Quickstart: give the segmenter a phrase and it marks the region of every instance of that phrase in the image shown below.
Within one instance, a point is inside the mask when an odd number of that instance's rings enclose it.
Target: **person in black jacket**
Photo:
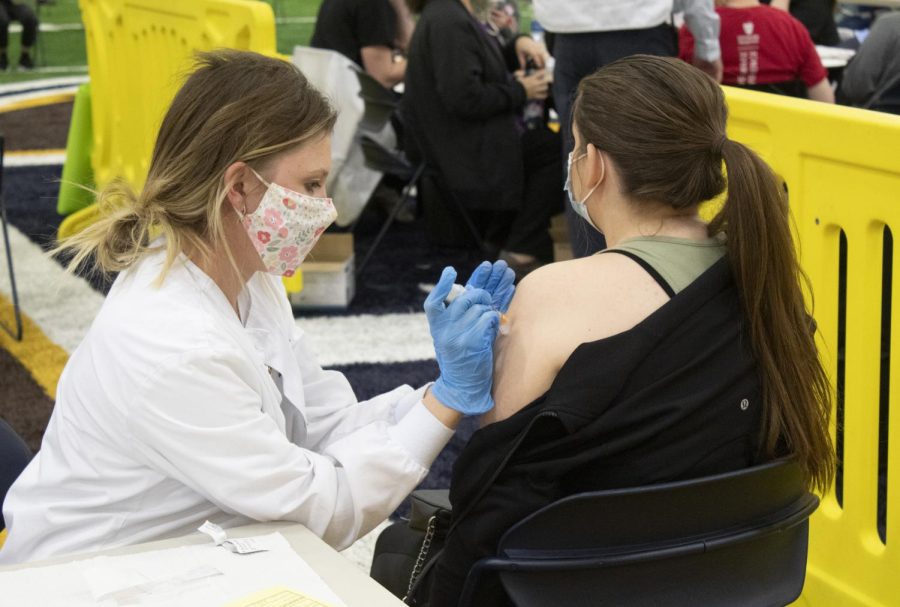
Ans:
[[[828,428],[833,394],[817,352],[814,325],[808,315],[801,286],[802,274],[792,241],[786,196],[770,168],[752,150],[726,136],[727,111],[720,87],[701,71],[674,58],[639,55],[614,62],[581,81],[573,109],[574,146],[569,163],[568,189],[572,206],[589,224],[606,235],[609,247],[603,254],[545,266],[522,280],[508,314],[508,335],[497,339],[493,391],[496,407],[468,443],[454,466],[450,495],[452,514],[444,547],[413,590],[410,605],[455,606],[470,569],[479,559],[494,555],[503,532],[533,512],[570,494],[690,479],[737,470],[785,455],[794,455],[812,489],[826,490],[833,478],[835,456]],[[471,604],[487,607],[509,604],[498,580],[489,578]],[[727,201],[709,225],[697,214],[700,204],[726,191],[723,163],[727,173]]]
[[[559,145],[558,136],[545,128],[530,130],[523,127],[520,114],[527,101],[546,99],[550,81],[544,70],[544,48],[526,36],[518,36],[504,46],[473,13],[485,14],[489,4],[484,0],[411,0],[412,11],[421,13],[410,45],[403,110],[417,147],[430,168],[439,174],[444,192],[469,209],[491,213],[485,238],[504,246],[500,256],[521,272],[552,256],[552,244],[547,230],[550,217],[561,209],[559,182],[560,163],[552,148]],[[530,59],[538,70],[527,76],[523,69]]]
[[[30,70],[34,68],[31,50],[35,43],[37,38],[39,24],[35,11],[25,4],[15,3],[10,0],[0,0],[0,71],[8,70],[9,62],[7,52],[10,21],[15,20],[22,24],[22,31],[21,48],[19,58],[19,67],[23,70]]]

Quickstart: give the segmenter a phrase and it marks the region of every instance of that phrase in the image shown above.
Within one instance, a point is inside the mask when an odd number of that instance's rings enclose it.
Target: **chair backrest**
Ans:
[[[664,605],[671,607],[694,605],[785,605],[800,596],[805,578],[809,516],[818,505],[818,498],[808,492],[801,471],[792,460],[779,460],[761,466],[700,479],[628,489],[584,493],[562,499],[534,513],[509,530],[500,541],[497,557],[480,560],[469,574],[460,605],[478,605],[479,586],[489,575],[498,575],[507,593],[519,607],[562,605]]]
[[[383,86],[372,76],[357,66],[353,67],[360,85],[359,95],[365,103],[364,114],[360,123],[360,129],[372,132],[378,132],[382,130],[397,109],[399,104],[397,99],[393,92]]]
[[[774,83],[746,85],[732,85],[738,88],[786,96],[806,99],[808,96],[808,90],[805,84],[799,80],[790,80]]]
[[[8,490],[31,460],[32,454],[29,448],[19,436],[4,420],[0,418],[0,529],[4,529],[5,525],[2,515],[2,505]]]

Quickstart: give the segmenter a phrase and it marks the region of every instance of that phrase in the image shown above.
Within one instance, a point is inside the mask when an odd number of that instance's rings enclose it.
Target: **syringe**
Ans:
[[[454,301],[458,297],[466,291],[466,287],[459,284],[454,284],[451,288],[450,292],[445,299],[445,303],[448,305]],[[505,313],[499,312],[500,325],[499,328],[499,333],[502,335],[508,335],[509,331],[509,320]]]

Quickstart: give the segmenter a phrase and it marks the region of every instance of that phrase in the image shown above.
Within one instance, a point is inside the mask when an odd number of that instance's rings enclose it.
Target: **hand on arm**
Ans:
[[[526,98],[530,100],[543,100],[548,97],[550,83],[545,70],[541,69],[527,76],[525,75],[524,71],[517,71],[515,74],[516,79],[522,86],[525,90]]]
[[[433,339],[441,375],[428,393],[435,398],[429,401],[432,406],[439,405],[466,415],[478,415],[493,408],[493,401],[490,394],[493,368],[493,345],[499,326],[499,314],[493,310],[492,297],[485,289],[471,288],[447,305],[445,301],[454,283],[456,272],[451,268],[445,268],[439,281],[426,300],[424,307]],[[435,416],[442,419],[443,413]]]
[[[527,36],[520,36],[515,39],[515,48],[519,63],[520,69],[525,69],[529,60],[533,61],[536,67],[542,69],[546,67],[549,56],[549,53],[544,45]]]

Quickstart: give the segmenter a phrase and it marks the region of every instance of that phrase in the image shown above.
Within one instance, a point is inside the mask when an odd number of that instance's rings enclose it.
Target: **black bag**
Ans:
[[[451,507],[449,499],[449,490],[417,490],[411,494],[411,509],[409,521],[396,522],[381,533],[376,542],[370,576],[396,596],[411,605],[424,605],[410,596],[428,597],[430,580],[425,574],[436,556],[441,553],[450,523]]]

